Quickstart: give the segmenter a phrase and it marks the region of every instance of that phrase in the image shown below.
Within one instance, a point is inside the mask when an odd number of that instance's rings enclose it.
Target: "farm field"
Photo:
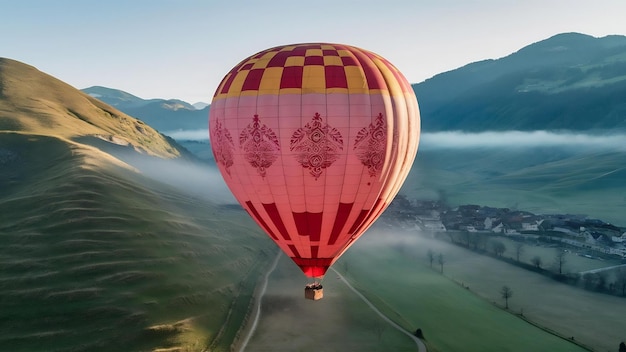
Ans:
[[[577,251],[574,249],[569,249],[565,256],[565,262],[562,269],[563,273],[578,273],[590,270],[619,265],[621,261],[615,260],[610,260],[594,259],[583,256],[584,251]],[[528,243],[524,243],[520,257],[520,262],[530,263],[533,257],[538,256],[542,259],[542,267],[554,269],[555,263],[555,259],[557,248],[555,247],[532,245]],[[506,249],[502,256],[516,259],[515,246],[516,242],[510,239],[503,237],[496,238],[505,244]]]
[[[360,285],[377,288],[365,290],[367,296],[376,296],[392,309],[398,312],[415,327],[421,327],[427,340],[440,351],[454,351],[462,349],[489,351],[514,350],[571,351],[576,349],[575,345],[536,328],[514,315],[522,312],[530,320],[599,351],[613,350],[625,339],[626,323],[623,318],[626,314],[626,304],[623,298],[594,293],[566,285],[489,257],[483,256],[442,241],[418,237],[414,234],[391,234],[396,231],[378,228],[365,235],[340,261],[339,268],[347,266],[349,276]],[[432,268],[428,268],[427,249],[444,255],[444,277],[440,273],[436,260]],[[509,300],[510,313],[496,307],[505,305],[499,293],[503,285],[508,285],[515,293]],[[490,344],[482,345],[479,336],[486,336]],[[455,331],[454,339],[450,339],[449,331]]]

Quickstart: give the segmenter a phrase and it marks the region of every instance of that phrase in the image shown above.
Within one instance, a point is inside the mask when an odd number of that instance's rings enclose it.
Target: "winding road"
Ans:
[[[275,270],[281,255],[280,252],[276,257],[270,269],[265,276],[260,291],[256,296],[254,306],[256,307],[254,310],[252,323],[245,336],[240,346],[239,351],[244,352],[248,344],[256,329],[261,313],[261,307],[262,299],[266,292],[270,274]],[[331,269],[345,285],[349,288],[373,310],[378,315],[391,326],[411,338],[415,342],[419,352],[427,352],[427,349],[424,343],[418,338],[410,333],[394,322],[377,309],[370,301],[357,290],[338,272],[332,268]]]

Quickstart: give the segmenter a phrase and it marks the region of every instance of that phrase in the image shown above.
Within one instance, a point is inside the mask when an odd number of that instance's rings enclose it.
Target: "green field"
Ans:
[[[591,259],[578,254],[574,248],[566,252],[562,269],[563,273],[578,273],[590,270],[618,265],[622,262],[618,260],[609,260]],[[556,271],[555,263],[556,253],[559,248],[546,246],[539,246],[525,243],[522,248],[522,253],[520,253],[520,262],[531,263],[531,259],[536,256],[540,257],[542,261],[542,267],[546,269]],[[504,237],[497,237],[497,240],[505,244],[507,250],[501,255],[512,259],[516,259],[516,255],[515,246],[516,242]]]
[[[95,149],[50,137],[3,133],[0,137],[0,149],[4,156],[0,170],[0,287],[0,351],[132,351],[179,347],[188,350],[228,351],[246,315],[256,283],[275,252],[275,247],[243,211],[226,208],[186,195],[170,187],[154,182]]]
[[[626,323],[623,318],[626,314],[626,305],[623,298],[594,293],[556,282],[550,279],[489,257],[481,255],[442,241],[419,237],[414,233],[397,234],[397,230],[383,230],[379,227],[369,232],[341,258],[337,266],[349,276],[367,296],[379,305],[388,307],[391,316],[396,315],[400,321],[408,321],[407,329],[421,328],[432,351],[575,351],[584,349],[533,326],[517,316],[521,313],[530,320],[565,337],[573,337],[577,341],[598,351],[615,350],[620,342],[625,339]],[[433,269],[429,268],[426,253],[429,249],[444,255],[444,277],[440,273],[436,260]],[[515,295],[509,300],[510,310],[503,310],[504,302],[499,293],[503,285],[511,287]]]

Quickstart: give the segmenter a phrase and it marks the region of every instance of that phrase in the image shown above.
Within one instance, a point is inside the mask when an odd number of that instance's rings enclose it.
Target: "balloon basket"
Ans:
[[[305,294],[305,298],[307,299],[314,300],[319,300],[323,298],[323,289],[322,285],[316,284],[310,284],[306,286],[304,290]]]

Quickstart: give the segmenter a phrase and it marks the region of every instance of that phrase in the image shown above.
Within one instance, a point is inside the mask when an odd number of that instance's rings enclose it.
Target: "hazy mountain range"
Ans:
[[[527,46],[505,57],[472,63],[457,69],[437,75],[413,86],[418,98],[422,122],[422,130],[426,132],[452,130],[473,131],[502,130],[626,130],[626,37],[618,35],[597,38],[577,33],[564,33]],[[177,100],[152,99],[144,100],[122,91],[101,87],[90,87],[83,91],[147,123],[160,131],[190,130],[207,128],[208,107],[198,110],[190,104]]]
[[[196,129],[205,128],[208,130],[208,104],[199,102],[192,105],[184,101],[173,99],[143,99],[123,91],[99,86],[82,89],[82,91],[124,112],[145,122],[159,131],[163,132],[168,131]]]
[[[500,130],[553,130],[626,129],[626,37],[617,35],[597,38],[575,32],[557,35],[525,47],[514,53],[503,58],[472,63],[458,69],[440,74],[413,86],[418,98],[424,131],[460,130],[469,131]]]

